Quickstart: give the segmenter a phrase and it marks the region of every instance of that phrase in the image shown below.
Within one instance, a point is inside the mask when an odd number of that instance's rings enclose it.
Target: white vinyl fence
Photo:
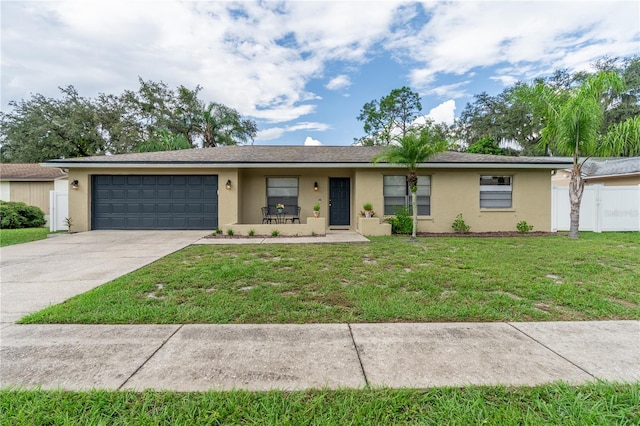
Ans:
[[[68,193],[51,190],[50,193],[50,210],[49,223],[50,231],[54,232],[62,230],[68,230],[64,220],[69,216],[68,207]]]
[[[640,186],[614,186],[592,185],[585,187],[581,203],[579,229],[583,231],[605,232],[610,231],[640,231]],[[570,227],[570,210],[569,187],[552,186],[552,231],[567,231]]]

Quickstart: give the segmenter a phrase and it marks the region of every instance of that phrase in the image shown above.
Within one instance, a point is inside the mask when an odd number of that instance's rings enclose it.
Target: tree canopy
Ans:
[[[0,159],[4,162],[39,162],[57,158],[69,158],[96,155],[192,148],[203,145],[208,146],[240,144],[252,141],[257,133],[256,123],[251,120],[243,119],[236,110],[218,103],[205,104],[199,97],[201,86],[191,89],[181,85],[174,90],[162,82],[145,81],[140,78],[138,91],[125,91],[121,94],[100,94],[94,98],[83,98],[72,85],[60,89],[61,97],[50,98],[40,94],[32,95],[30,99],[9,102],[12,111],[0,113]]]
[[[415,121],[420,115],[422,108],[419,94],[406,87],[392,90],[389,95],[382,97],[379,101],[375,100],[365,103],[356,119],[363,122],[363,127],[366,135],[356,140],[356,143],[369,146],[372,145],[389,145],[396,135],[405,136],[414,125]]]
[[[514,101],[528,105],[534,116],[538,117],[543,124],[540,134],[541,146],[545,149],[560,155],[573,157],[573,165],[571,173],[569,192],[571,207],[571,220],[569,237],[577,239],[578,235],[580,206],[584,185],[581,172],[585,157],[596,156],[615,156],[630,152],[640,152],[640,136],[637,132],[636,119],[629,119],[629,124],[612,130],[610,139],[602,135],[602,125],[605,120],[605,113],[613,97],[625,90],[624,80],[620,74],[614,71],[601,71],[584,79],[578,85],[569,87],[553,85],[543,81],[539,81],[532,85],[522,85],[513,93]]]
[[[474,96],[475,100],[465,106],[454,126],[454,137],[470,150],[473,145],[486,138],[496,141],[501,148],[514,144],[521,149],[522,155],[560,155],[555,146],[540,144],[542,131],[545,126],[544,116],[531,110],[531,105],[524,102],[513,93],[526,83],[518,83],[505,89],[495,97],[484,93]],[[620,59],[604,57],[593,64],[594,72],[585,72],[571,73],[565,69],[556,70],[549,77],[537,79],[533,84],[541,84],[560,91],[576,88],[593,76],[603,71],[616,73],[624,82],[624,88],[602,94],[601,104],[604,108],[603,118],[598,130],[600,137],[604,136],[613,125],[617,125],[640,114],[640,57]]]

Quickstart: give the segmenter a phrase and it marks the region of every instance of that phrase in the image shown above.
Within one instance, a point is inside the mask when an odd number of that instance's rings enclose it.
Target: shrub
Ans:
[[[527,233],[531,231],[534,227],[533,225],[529,225],[526,221],[521,221],[517,223],[516,227],[519,232],[523,233]]]
[[[29,206],[22,202],[10,202],[0,201],[0,227],[9,229],[24,228],[34,228],[44,226],[46,222],[44,215],[41,209],[35,206]]]
[[[273,231],[272,229],[271,235],[272,237],[276,237],[280,235],[280,234],[279,230],[275,229]]]
[[[248,233],[248,235],[252,237],[253,236],[255,235],[255,231],[254,229],[250,229]]]
[[[456,216],[456,217],[452,225],[452,228],[455,232],[460,233],[468,233],[470,230],[470,226],[466,224],[463,218],[461,213]]]
[[[373,209],[373,207],[371,203],[364,203],[363,208],[366,211],[372,211]]]
[[[395,215],[387,219],[392,226],[392,233],[397,234],[411,234],[413,229],[413,222],[412,218],[409,214],[409,210],[405,207],[400,207],[395,210]]]
[[[234,234],[233,228],[232,230],[230,227],[227,231],[227,235],[229,236],[233,236]]]

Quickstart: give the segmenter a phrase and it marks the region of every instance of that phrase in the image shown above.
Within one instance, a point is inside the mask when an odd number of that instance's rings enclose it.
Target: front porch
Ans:
[[[309,217],[302,223],[256,223],[252,224],[234,223],[228,224],[221,227],[223,234],[228,235],[230,229],[234,235],[245,236],[249,236],[252,231],[254,235],[266,235],[270,236],[277,232],[277,235],[286,236],[308,236],[325,235],[327,231],[326,218],[322,217],[317,218],[313,217]]]

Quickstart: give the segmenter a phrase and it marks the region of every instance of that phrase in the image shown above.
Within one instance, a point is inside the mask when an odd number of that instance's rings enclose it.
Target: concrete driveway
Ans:
[[[58,304],[73,296],[87,291],[139,268],[191,244],[210,232],[206,231],[91,231],[74,234],[64,234],[43,240],[0,248],[0,320],[3,327],[16,321],[27,314],[34,312],[53,304]]]

